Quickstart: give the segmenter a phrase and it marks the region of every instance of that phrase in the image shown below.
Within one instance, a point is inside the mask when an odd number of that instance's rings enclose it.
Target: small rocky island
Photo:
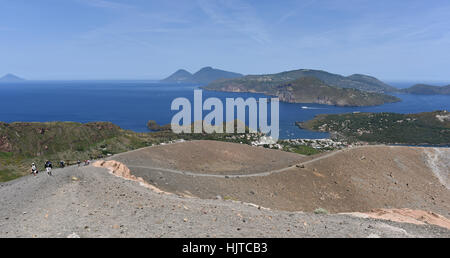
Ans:
[[[19,82],[25,81],[24,79],[17,76],[13,74],[6,74],[5,76],[1,77],[0,78],[0,83],[4,83]]]
[[[450,85],[444,86],[435,86],[423,84],[418,84],[409,88],[403,89],[400,91],[403,93],[413,94],[420,95],[450,95]]]

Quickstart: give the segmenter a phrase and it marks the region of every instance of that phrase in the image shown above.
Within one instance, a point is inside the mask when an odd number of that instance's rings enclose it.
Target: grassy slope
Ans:
[[[138,133],[124,130],[111,123],[105,122],[99,122],[83,124],[68,122],[36,123],[14,123],[8,124],[0,122],[0,182],[11,180],[29,173],[32,161],[36,163],[40,171],[44,170],[43,166],[46,160],[51,160],[57,167],[60,160],[64,160],[67,164],[75,164],[77,160],[95,159],[104,157],[110,154],[115,154],[153,145],[181,139],[188,140],[214,140],[249,144],[255,140],[254,136],[248,138],[247,135],[229,134],[175,134],[170,131],[165,131],[149,133]]]
[[[298,123],[303,128],[319,131],[336,132],[343,138],[353,140],[377,143],[422,144],[446,145],[450,144],[450,120],[440,121],[436,116],[445,116],[450,117],[448,112],[442,111],[436,111],[436,112],[413,114],[379,113],[368,113],[328,115],[320,115],[313,119],[304,123]]]
[[[110,123],[100,123],[100,122],[84,124],[67,122],[54,122],[50,123],[0,123],[0,181],[5,181],[10,180],[28,173],[30,165],[33,161],[38,164],[38,168],[42,171],[44,162],[48,159],[53,161],[55,166],[61,159],[70,164],[74,164],[78,160],[93,159],[106,156],[108,154],[118,153],[143,147],[176,138],[175,136],[163,133],[147,134],[137,133],[123,130],[116,126]]]

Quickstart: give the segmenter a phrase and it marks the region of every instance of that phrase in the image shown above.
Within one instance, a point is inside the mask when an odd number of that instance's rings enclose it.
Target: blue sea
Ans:
[[[19,121],[28,122],[65,121],[85,122],[102,121],[108,121],[118,125],[122,128],[139,132],[148,132],[146,125],[148,120],[154,120],[161,124],[168,124],[178,111],[171,111],[171,103],[175,98],[184,97],[193,100],[193,92],[199,85],[188,85],[164,84],[153,81],[28,81],[22,83],[0,84],[0,121],[7,122],[14,122]],[[298,104],[280,103],[280,138],[286,139],[293,138],[326,138],[329,134],[308,131],[300,129],[295,125],[295,121],[305,121],[311,119],[316,115],[324,113],[377,112],[415,113],[439,110],[450,110],[450,96],[438,95],[434,96],[399,94],[394,94],[403,100],[401,102],[372,107],[339,107],[315,104]],[[262,94],[242,93],[232,93],[203,91],[203,99],[214,97],[221,99],[241,97],[245,99],[251,97],[266,97]]]

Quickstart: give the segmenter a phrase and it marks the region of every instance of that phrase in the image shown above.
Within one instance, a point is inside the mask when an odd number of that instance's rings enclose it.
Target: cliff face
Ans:
[[[330,86],[315,77],[303,77],[294,81],[278,85],[272,84],[271,78],[267,78],[256,81],[234,80],[226,80],[212,84],[205,88],[219,91],[234,92],[244,92],[261,93],[279,97],[280,101],[292,103],[312,103],[341,106],[371,106],[400,101],[398,98],[391,96],[378,93],[371,93],[349,88],[341,88]]]

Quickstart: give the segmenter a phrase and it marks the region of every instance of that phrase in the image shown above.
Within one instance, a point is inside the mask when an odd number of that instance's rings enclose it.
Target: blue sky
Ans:
[[[184,68],[194,72],[205,65],[247,74],[271,73],[300,68],[321,69],[346,75],[357,73],[369,74],[387,80],[450,80],[450,0],[421,1],[411,0],[306,0],[302,1],[186,0],[181,1],[123,0],[0,0],[0,74],[11,73],[30,79],[157,79],[165,77],[179,68]]]

